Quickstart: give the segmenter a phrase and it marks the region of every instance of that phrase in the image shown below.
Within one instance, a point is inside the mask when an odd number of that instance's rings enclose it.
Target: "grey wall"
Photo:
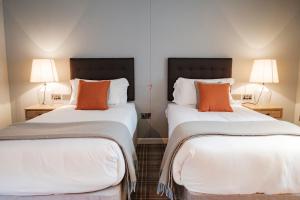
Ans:
[[[5,39],[4,25],[3,6],[3,2],[4,1],[0,0],[0,128],[2,128],[10,124],[11,122],[11,110],[10,106],[9,87],[8,83],[7,64],[6,58]]]
[[[276,58],[278,62],[280,84],[268,85],[273,91],[273,103],[279,104],[284,107],[284,120],[294,121],[300,46],[300,0],[253,0],[249,1],[237,0],[150,0],[34,0],[5,0],[4,4],[8,62],[13,116],[14,121],[24,121],[24,107],[37,102],[36,93],[38,85],[29,83],[29,79],[32,59],[42,57],[55,57],[60,78],[66,85],[69,76],[68,67],[68,58],[73,57],[122,57],[135,56],[136,84],[136,102],[139,112],[152,112],[152,119],[148,121],[140,121],[139,128],[140,136],[147,137],[167,137],[167,125],[164,112],[167,104],[166,91],[166,58],[171,57],[233,57],[233,76],[237,81],[236,88],[237,90],[248,81],[253,59],[258,58]],[[153,86],[151,93],[148,86],[151,82]],[[150,129],[148,122],[152,125]]]

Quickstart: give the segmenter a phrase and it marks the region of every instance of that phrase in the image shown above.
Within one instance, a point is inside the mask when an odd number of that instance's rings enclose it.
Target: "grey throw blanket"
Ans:
[[[46,139],[73,138],[103,138],[111,140],[117,143],[120,147],[124,156],[126,165],[126,171],[125,175],[126,179],[126,186],[128,190],[128,198],[130,199],[131,192],[135,191],[136,181],[136,176],[137,158],[132,138],[127,127],[121,123],[109,121],[96,121],[94,122],[87,122],[65,123],[22,123],[11,125],[10,127],[0,130],[0,140],[23,140]]]
[[[161,165],[160,176],[159,185],[158,183],[157,193],[162,194],[166,194],[167,198],[174,199],[174,187],[172,169],[173,162],[176,154],[184,143],[189,140],[196,137],[205,136],[219,135],[224,136],[262,136],[283,135],[287,135],[300,136],[300,127],[297,126],[288,122],[275,120],[273,121],[263,121],[241,122],[220,122],[206,121],[208,122],[200,121],[188,122],[181,124],[177,126],[169,139],[164,155]]]

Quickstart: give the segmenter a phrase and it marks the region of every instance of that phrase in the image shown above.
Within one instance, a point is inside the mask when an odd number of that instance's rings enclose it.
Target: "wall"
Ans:
[[[7,68],[6,54],[5,43],[4,21],[3,10],[3,2],[4,1],[0,0],[0,95],[0,128],[2,128],[10,124],[11,122],[11,113],[9,91],[8,79]]]
[[[294,121],[294,114],[300,45],[300,1],[260,0],[245,1],[239,0],[228,1],[194,0],[183,1],[177,0],[166,0],[162,1],[152,1],[151,25],[152,35],[151,42],[152,81],[154,85],[152,91],[152,102],[156,103],[152,105],[153,119],[153,128],[160,133],[165,133],[166,127],[166,123],[159,123],[165,119],[164,110],[166,107],[166,98],[167,93],[166,76],[167,63],[165,58],[172,57],[233,57],[233,76],[236,80],[235,90],[248,81],[253,59],[258,58],[277,58],[278,65],[280,84],[266,85],[273,90],[273,94],[272,103],[282,105],[284,109],[284,120]]]
[[[296,101],[295,110],[295,115],[294,122],[299,125],[300,125],[300,58],[299,60],[298,76],[297,91]]]
[[[11,86],[12,108],[13,112],[12,116],[14,121],[20,121],[24,120],[24,107],[37,103],[37,91],[40,84],[35,84],[29,83],[29,79],[31,70],[31,62],[33,58],[50,57],[55,57],[59,78],[63,82],[68,83],[69,77],[69,57],[134,57],[135,61],[136,101],[138,112],[149,112],[149,96],[147,93],[147,86],[150,82],[148,73],[149,71],[149,16],[149,1],[141,0],[128,0],[124,1],[116,0],[50,0],[10,0],[5,2],[5,25],[7,36],[7,49],[9,68],[9,78]],[[141,122],[141,132],[147,133],[149,128],[148,122]]]
[[[30,69],[32,58],[45,57],[55,57],[61,80],[66,83],[69,77],[68,66],[68,58],[73,57],[122,57],[135,56],[136,94],[136,104],[139,112],[152,112],[152,119],[148,121],[140,121],[139,127],[140,137],[167,137],[167,125],[164,112],[167,104],[166,89],[166,62],[168,57],[233,57],[233,76],[237,82],[235,89],[240,89],[248,81],[253,59],[258,58],[276,58],[278,62],[280,84],[268,85],[273,91],[273,103],[279,104],[284,107],[284,120],[294,121],[300,46],[299,46],[300,37],[300,1],[296,0],[257,0],[247,1],[229,0],[225,1],[221,0],[167,0],[161,1],[151,0],[50,0],[5,0],[5,24],[7,39],[7,50],[13,114],[13,121],[24,121],[24,107],[36,103],[36,92],[38,85],[29,83]],[[152,83],[152,91],[149,91],[148,83]]]

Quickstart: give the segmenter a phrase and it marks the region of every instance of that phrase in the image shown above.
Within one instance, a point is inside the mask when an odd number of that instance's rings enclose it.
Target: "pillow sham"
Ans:
[[[174,99],[173,102],[179,105],[196,105],[197,101],[197,98],[195,84],[194,82],[196,81],[200,81],[204,83],[227,83],[233,86],[234,80],[233,78],[212,79],[189,79],[180,77],[180,78],[177,79],[174,85],[174,89],[173,96]]]
[[[107,110],[108,108],[108,103],[107,105],[108,99],[108,92],[110,84],[110,81],[105,81],[89,82],[81,80],[79,82],[78,88],[78,92],[76,110]]]
[[[119,78],[121,79],[116,79],[110,80],[109,95],[108,100],[108,104],[111,105],[118,105],[127,103],[127,91],[129,84],[128,80],[125,78]],[[82,80],[86,81],[87,82],[100,82],[97,80],[90,80],[78,79],[74,79],[70,81],[71,83],[72,92],[69,104],[76,105],[77,103],[77,97],[79,81]]]
[[[230,88],[230,84],[228,83],[220,83],[222,84],[214,83],[210,83],[196,82],[197,87],[195,88],[197,89],[199,94],[198,101],[198,111],[203,112],[233,112],[233,111],[230,105],[229,92]]]

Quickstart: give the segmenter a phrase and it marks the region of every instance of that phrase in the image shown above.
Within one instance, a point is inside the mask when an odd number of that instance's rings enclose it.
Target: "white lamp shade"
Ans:
[[[31,74],[30,82],[45,82],[43,83],[50,82],[56,82],[58,81],[58,77],[54,60],[52,59],[33,59],[32,63],[32,67]]]
[[[278,83],[279,81],[278,75],[277,64],[276,60],[272,59],[260,59],[258,60],[254,60],[250,77],[250,82],[257,83]]]

